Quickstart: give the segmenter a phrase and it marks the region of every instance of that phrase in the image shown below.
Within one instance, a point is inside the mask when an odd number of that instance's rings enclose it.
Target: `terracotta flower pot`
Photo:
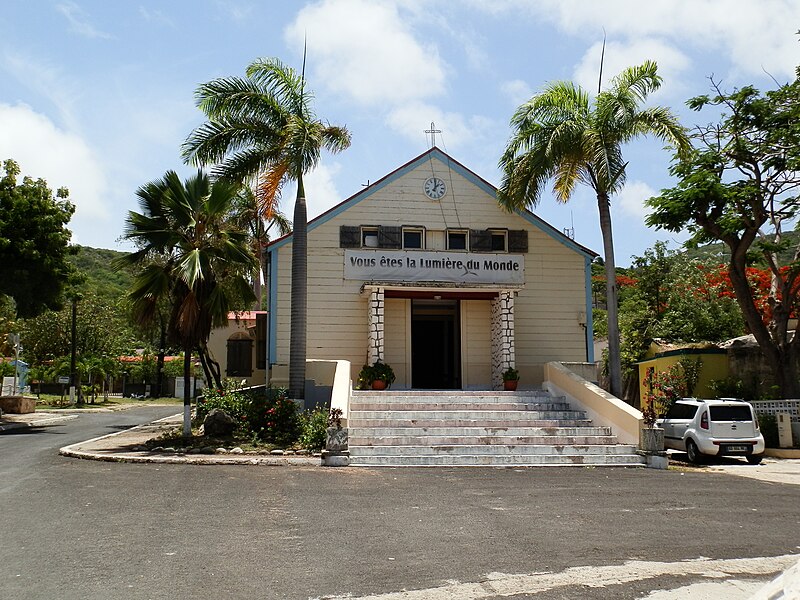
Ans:
[[[506,391],[516,391],[517,389],[518,384],[518,380],[504,380],[503,384],[505,392]]]
[[[386,382],[382,380],[378,379],[377,379],[372,382],[372,389],[375,390],[385,390],[386,388]]]

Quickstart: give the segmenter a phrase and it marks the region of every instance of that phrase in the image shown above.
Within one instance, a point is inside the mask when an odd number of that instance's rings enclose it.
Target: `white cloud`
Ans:
[[[63,76],[60,70],[49,63],[40,61],[30,57],[14,53],[6,52],[0,58],[0,65],[22,85],[45,98],[53,104],[59,113],[60,118],[67,127],[72,130],[77,130],[77,120],[75,116],[75,104],[79,96],[73,81]]]
[[[454,148],[475,140],[485,137],[487,132],[492,126],[492,122],[487,118],[474,115],[468,119],[459,113],[447,112],[433,105],[421,102],[412,102],[394,109],[387,115],[387,122],[391,128],[412,141],[428,140],[426,145],[430,145],[430,136],[424,132],[433,121],[435,128],[443,132],[437,135],[437,146],[441,148]]]
[[[501,85],[501,90],[510,100],[515,107],[520,105],[528,100],[532,97],[534,92],[526,82],[518,79],[505,82]]]
[[[285,31],[286,42],[293,48],[302,48],[305,36],[308,44],[308,64],[314,81],[321,81],[326,88],[364,105],[399,105],[409,101],[433,98],[443,93],[445,88],[445,66],[435,45],[424,44],[414,37],[397,6],[388,2],[375,3],[364,0],[323,0],[300,10],[296,19]]]
[[[78,34],[88,38],[111,39],[111,35],[100,30],[91,24],[89,17],[85,11],[73,1],[67,1],[56,5],[56,9],[65,16],[71,26],[70,30]]]
[[[303,177],[307,203],[307,217],[309,221],[323,213],[343,200],[337,189],[334,181],[341,168],[340,163],[318,164],[314,170]],[[291,221],[293,214],[296,189],[295,184],[288,184],[283,191],[281,201],[281,209]]]
[[[107,227],[109,211],[105,203],[110,188],[102,168],[89,146],[81,137],[58,128],[45,116],[35,112],[28,106],[21,104],[14,105],[0,104],[0,160],[11,158],[21,165],[22,175],[45,179],[52,190],[66,186],[70,192],[70,199],[76,206],[76,212],[68,227],[74,232],[73,241],[80,242],[81,238],[88,237],[99,228]]]
[[[490,3],[476,1],[471,6],[492,14],[513,12],[515,16],[526,15],[535,20],[546,19],[556,23],[561,30],[573,35],[591,39],[601,38],[605,29],[610,39],[616,37],[631,41],[643,38],[654,37],[669,41],[673,46],[718,50],[725,54],[735,70],[746,76],[763,75],[763,69],[778,77],[793,77],[798,60],[796,29],[800,20],[800,4],[795,0],[683,0],[605,0],[601,2],[587,2],[583,0],[542,0],[532,3],[527,0],[496,0]]]
[[[672,96],[681,95],[684,87],[681,82],[681,76],[690,66],[690,59],[677,49],[659,40],[653,39],[641,39],[630,42],[607,42],[603,62],[603,89],[607,89],[612,78],[628,67],[641,64],[646,60],[655,60],[658,65],[658,72],[664,81],[661,88],[654,96],[667,92]],[[598,42],[588,49],[574,71],[574,81],[594,95],[597,89],[600,62],[602,54],[602,42]]]
[[[619,194],[611,199],[612,205],[619,211],[624,214],[634,218],[643,219],[648,215],[650,209],[644,205],[645,200],[657,195],[657,192],[645,182],[633,180],[627,182]]]

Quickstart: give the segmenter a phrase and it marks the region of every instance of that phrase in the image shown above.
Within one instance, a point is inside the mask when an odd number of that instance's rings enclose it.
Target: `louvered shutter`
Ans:
[[[340,228],[340,248],[357,248],[361,247],[361,228],[358,226],[352,226],[342,225]]]
[[[470,230],[470,250],[476,252],[487,252],[491,251],[491,232],[487,230]]]
[[[508,252],[513,253],[528,253],[528,230],[512,230],[508,232]]]
[[[378,242],[379,248],[396,249],[400,249],[402,246],[402,228],[398,226],[379,226]]]

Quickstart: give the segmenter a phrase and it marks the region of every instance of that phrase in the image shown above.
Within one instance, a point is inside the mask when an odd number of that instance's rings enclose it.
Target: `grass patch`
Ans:
[[[37,397],[36,408],[38,410],[88,409],[95,408],[111,408],[132,405],[161,405],[165,404],[174,405],[183,405],[183,399],[170,397],[152,398],[141,399],[133,398],[111,397],[106,401],[101,397],[95,398],[95,403],[91,403],[90,399],[83,403],[75,405],[70,405],[68,396],[64,397],[63,404],[61,396],[55,395],[43,394]]]

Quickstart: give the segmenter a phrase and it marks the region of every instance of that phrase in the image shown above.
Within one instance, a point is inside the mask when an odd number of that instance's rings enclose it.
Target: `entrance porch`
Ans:
[[[515,365],[514,300],[520,287],[472,286],[411,285],[370,283],[362,286],[362,293],[367,296],[368,322],[367,360],[370,365],[378,360],[390,364],[397,375],[394,389],[502,389],[502,372]]]

